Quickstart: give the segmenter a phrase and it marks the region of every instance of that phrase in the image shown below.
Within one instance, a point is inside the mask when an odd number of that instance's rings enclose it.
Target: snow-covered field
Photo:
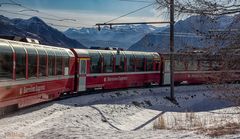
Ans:
[[[122,90],[99,94],[94,94],[85,96],[81,96],[42,104],[21,110],[7,117],[0,120],[0,138],[16,138],[14,139],[30,138],[34,139],[39,138],[55,138],[59,139],[68,138],[123,138],[143,138],[210,138],[214,136],[221,138],[240,138],[239,126],[240,124],[240,109],[233,101],[237,101],[240,95],[238,90],[240,85],[217,86],[212,86],[202,85],[200,86],[182,86],[176,87],[176,99],[180,105],[176,105],[164,98],[169,95],[169,88],[167,87]],[[227,98],[234,98],[230,102]],[[226,135],[218,136],[219,133]]]

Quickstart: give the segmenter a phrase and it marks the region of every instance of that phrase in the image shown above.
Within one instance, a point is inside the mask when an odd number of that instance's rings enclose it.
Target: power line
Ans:
[[[0,11],[5,12],[11,14],[25,16],[30,17],[28,16],[32,17],[32,15],[20,13],[10,12],[11,11],[0,10]],[[48,22],[44,22],[47,24],[52,26],[63,27],[70,28],[74,26],[72,26],[62,25],[50,23]],[[50,18],[45,17],[41,17],[39,18],[50,20],[58,21],[62,22],[62,20]],[[81,26],[77,26],[79,27],[73,27],[76,28],[81,28]],[[74,24],[78,24],[76,23],[71,23]]]
[[[24,12],[29,11],[38,12],[39,14],[39,11],[37,10],[27,9],[23,9],[25,10],[21,10],[17,12]]]
[[[60,27],[67,28],[71,28],[73,26],[62,25],[50,23],[47,22],[45,23],[51,26]],[[80,27],[73,27],[76,28],[82,28]]]
[[[175,32],[175,35],[173,36],[178,37],[182,37],[197,38],[202,38],[206,36],[200,35],[199,35],[192,33],[187,33],[179,32]],[[158,32],[156,33],[153,34],[157,36],[163,35],[166,36],[170,36],[169,32]]]
[[[9,5],[22,6],[20,4],[8,3],[0,3],[0,6],[5,5]]]
[[[11,3],[20,7],[24,8],[24,9],[17,12],[24,12],[28,11],[26,12],[31,11],[38,13],[41,13],[45,15],[51,16],[57,18],[61,18],[61,17],[46,13],[32,8],[27,7],[21,4],[20,3],[19,1],[15,0],[16,1],[12,0],[9,0]],[[65,20],[72,21],[77,21],[75,19],[65,18],[61,19],[58,19],[58,21],[67,21]],[[50,17],[49,20],[51,20]]]
[[[33,15],[21,13],[18,13],[5,10],[0,10],[1,11],[7,13],[18,15],[25,16],[29,16],[27,17],[31,16],[35,16]],[[47,17],[39,16],[40,18],[50,20],[59,21],[59,19],[56,19]]]
[[[151,3],[153,2],[141,0],[119,0],[121,1],[132,2],[145,3]]]
[[[39,12],[39,11],[25,6],[21,4],[16,2],[13,0],[8,0],[12,3],[18,5],[18,6],[23,8],[27,10],[25,11],[32,11]]]
[[[43,22],[45,23],[52,26],[63,27],[69,28],[73,26],[62,25],[56,24],[55,24],[47,22]],[[28,16],[30,15],[17,13],[9,12],[7,11],[8,12],[7,13],[20,15],[24,16]],[[40,22],[33,22],[36,24],[40,24]],[[1,11],[6,12],[6,11],[2,10],[0,10]],[[77,28],[82,28],[80,27],[74,27]]]
[[[135,10],[128,13],[120,16],[111,20],[110,20],[104,23],[106,24],[121,18],[129,15],[137,12],[151,6],[155,4],[155,2],[154,2],[150,4]]]

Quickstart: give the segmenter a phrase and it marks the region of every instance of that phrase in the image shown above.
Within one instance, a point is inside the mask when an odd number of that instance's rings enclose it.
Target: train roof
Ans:
[[[201,53],[191,52],[187,52],[185,53],[173,53],[175,61],[176,60],[197,60],[195,59],[200,60],[217,60],[228,59],[232,59],[239,58],[240,54],[224,53],[226,54],[220,53],[215,54],[205,53]],[[165,53],[161,54],[161,56],[165,59],[170,59],[170,53]]]
[[[75,51],[79,58],[80,57],[89,57],[91,53],[94,53],[107,54],[107,53],[115,55],[117,54],[130,55],[137,55],[148,56],[152,56],[158,58],[161,56],[156,52],[148,52],[134,51],[130,51],[114,50],[103,50],[87,49],[73,49],[73,51]]]
[[[66,48],[59,47],[46,45],[38,44],[23,42],[10,40],[2,39],[0,37],[0,47],[11,47],[12,49],[13,45],[15,47],[19,47],[28,48],[30,47],[38,49],[44,49],[48,54],[48,51],[54,51],[52,52],[57,53],[57,51],[61,51],[62,55],[66,55],[64,56],[68,55],[70,57],[74,57],[74,55],[71,50],[70,50]]]

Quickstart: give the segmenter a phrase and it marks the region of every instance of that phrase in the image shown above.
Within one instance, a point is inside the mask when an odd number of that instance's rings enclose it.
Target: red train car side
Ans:
[[[220,83],[233,82],[240,81],[240,66],[239,55],[235,54],[220,55],[220,54],[213,55],[200,53],[176,53],[178,54],[174,54],[175,71],[174,72],[174,80],[175,84],[197,84]],[[169,65],[170,61],[169,54],[162,54],[164,60],[163,63],[164,63],[163,68],[164,84],[170,84],[170,74]]]
[[[77,81],[78,89],[75,91],[84,91],[90,89],[109,89],[124,88],[142,86],[153,84],[160,84],[162,79],[160,74],[161,62],[161,58],[158,53],[144,52],[123,51],[113,50],[102,50],[72,49],[76,56],[77,60],[77,71],[78,77]]]
[[[49,46],[40,45],[0,39],[0,109],[6,107],[19,108],[42,102],[51,100],[55,99],[59,97],[61,93],[73,91],[74,86],[75,58],[73,53],[68,49]]]

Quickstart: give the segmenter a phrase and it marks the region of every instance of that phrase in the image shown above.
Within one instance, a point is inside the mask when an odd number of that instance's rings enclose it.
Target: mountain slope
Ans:
[[[202,48],[214,45],[216,42],[213,41],[208,38],[209,32],[209,31],[213,30],[224,29],[228,27],[231,23],[233,21],[233,17],[229,16],[222,16],[215,19],[211,19],[210,17],[204,16],[192,16],[188,18],[187,19],[178,21],[175,25],[175,48],[178,52],[178,50],[183,50],[197,48]],[[150,33],[144,37],[139,41],[131,46],[128,50],[141,51],[165,51],[165,52],[169,51],[169,26],[168,28],[158,33]]]
[[[14,36],[27,37],[34,38],[39,40],[41,44],[59,46],[59,47],[78,48],[87,48],[77,41],[69,38],[59,31],[49,26],[40,19],[37,17],[33,17],[29,19],[25,20],[21,19],[8,19],[7,17],[1,16],[0,17],[0,35],[10,36]]]

